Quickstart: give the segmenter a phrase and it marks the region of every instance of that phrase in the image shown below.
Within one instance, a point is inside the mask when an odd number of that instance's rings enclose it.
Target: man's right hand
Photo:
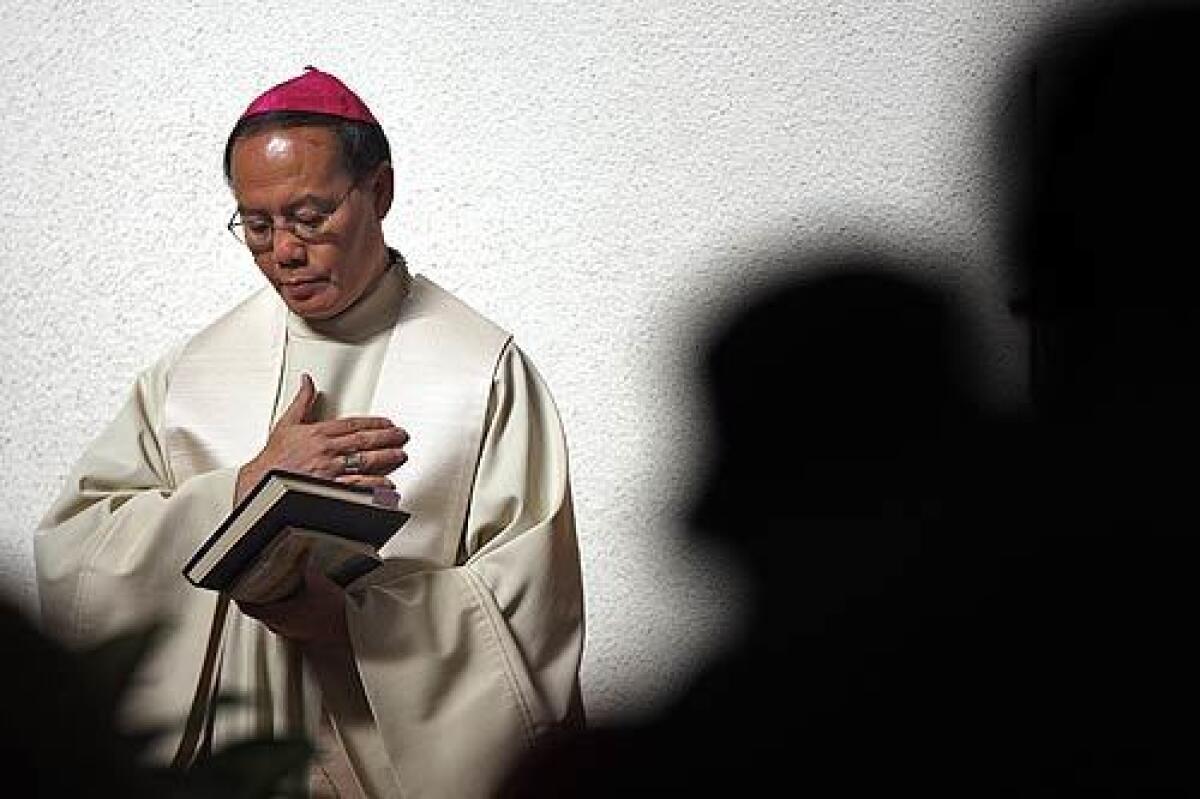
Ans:
[[[234,501],[239,503],[270,469],[283,469],[362,486],[393,488],[394,484],[386,476],[408,460],[403,448],[408,439],[407,433],[384,417],[356,416],[320,422],[308,421],[318,394],[311,378],[305,373],[295,398],[279,419],[262,451],[239,470]]]

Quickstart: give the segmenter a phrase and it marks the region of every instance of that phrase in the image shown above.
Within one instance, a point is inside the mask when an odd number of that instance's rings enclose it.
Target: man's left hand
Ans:
[[[260,604],[237,602],[242,612],[260,621],[275,633],[306,646],[323,646],[348,645],[349,638],[345,615],[345,594],[342,588],[310,563],[306,570],[303,584],[298,593],[283,600]]]

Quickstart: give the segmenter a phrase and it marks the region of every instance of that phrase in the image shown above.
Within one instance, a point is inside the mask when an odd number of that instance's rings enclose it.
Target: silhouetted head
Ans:
[[[946,489],[939,474],[951,468],[949,447],[958,445],[964,420],[973,415],[959,356],[965,332],[945,292],[898,275],[898,270],[864,260],[860,263],[842,264],[790,282],[754,299],[714,336],[705,364],[717,427],[715,462],[695,519],[700,527],[725,533],[733,543],[745,543],[802,520],[858,526],[920,518]]]

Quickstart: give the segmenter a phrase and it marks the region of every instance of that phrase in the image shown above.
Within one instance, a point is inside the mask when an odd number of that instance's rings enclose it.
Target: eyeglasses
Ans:
[[[310,243],[320,240],[327,232],[330,221],[361,181],[356,181],[327,210],[301,209],[296,216],[285,217],[278,223],[273,217],[263,216],[240,217],[240,211],[235,211],[227,224],[227,230],[241,243],[256,253],[272,249],[274,230],[281,229],[286,230],[305,243]]]

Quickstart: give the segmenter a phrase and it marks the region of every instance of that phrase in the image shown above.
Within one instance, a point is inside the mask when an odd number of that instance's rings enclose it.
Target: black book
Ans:
[[[378,551],[405,523],[410,515],[396,506],[396,493],[348,485],[329,480],[281,470],[271,470],[225,519],[190,559],[182,573],[195,586],[225,593],[235,599],[259,604],[285,598],[300,588],[308,561],[316,563],[332,580],[344,586],[382,564]]]

